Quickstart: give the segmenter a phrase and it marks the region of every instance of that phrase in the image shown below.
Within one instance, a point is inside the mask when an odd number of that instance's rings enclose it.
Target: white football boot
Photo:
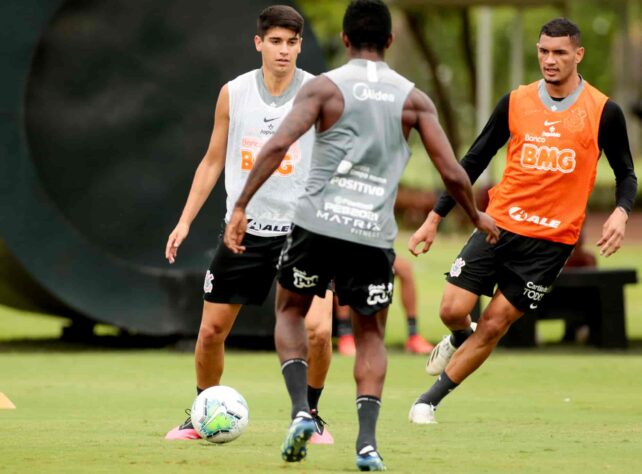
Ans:
[[[411,423],[420,424],[433,424],[437,423],[435,416],[435,411],[436,409],[433,405],[424,403],[414,403],[411,407],[408,417]]]
[[[453,354],[456,352],[457,348],[453,346],[450,339],[451,335],[445,335],[442,339],[432,350],[428,358],[425,371],[430,375],[436,376],[441,374],[446,367]],[[478,323],[472,322],[470,327],[475,331],[477,324]]]

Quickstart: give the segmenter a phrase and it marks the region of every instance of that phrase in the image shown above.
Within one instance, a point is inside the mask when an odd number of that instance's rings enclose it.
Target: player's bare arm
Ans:
[[[441,222],[441,216],[432,210],[431,210],[423,224],[413,233],[408,242],[408,251],[415,256],[418,256],[429,251],[436,236],[439,223]],[[417,247],[420,245],[422,245],[418,251]]]
[[[476,208],[470,181],[466,172],[457,161],[443,129],[439,123],[436,109],[429,96],[415,88],[410,94],[404,106],[404,129],[413,128],[417,129],[430,158],[439,172],[448,191],[462,206],[469,217],[478,229],[487,234],[489,241],[495,243],[499,235],[499,231],[490,217]],[[432,227],[423,227],[419,230],[429,231],[414,237],[424,242],[424,249],[422,253],[428,250],[434,238],[434,232],[431,232]],[[414,243],[413,250],[421,241],[417,240],[409,243],[409,247]],[[433,218],[429,223],[434,222]]]
[[[196,170],[188,197],[177,226],[170,234],[166,245],[165,256],[170,264],[175,262],[178,248],[188,235],[191,224],[207,199],[219,178],[225,163],[227,140],[229,125],[229,91],[225,84],[220,91],[215,110],[213,129],[208,148],[205,154]]]
[[[245,214],[245,209],[251,198],[266,180],[275,172],[291,145],[313,126],[320,118],[322,105],[328,94],[328,80],[321,76],[310,81],[301,88],[296,97],[291,110],[284,119],[277,131],[267,143],[262,147],[255,164],[236,203],[225,231],[224,240],[225,245],[236,253],[241,253],[245,250],[241,244],[247,225]]]

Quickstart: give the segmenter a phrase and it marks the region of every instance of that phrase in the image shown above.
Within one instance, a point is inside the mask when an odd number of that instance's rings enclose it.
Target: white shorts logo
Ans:
[[[461,273],[461,269],[466,265],[465,261],[461,258],[457,258],[453,263],[451,267],[449,275],[452,277],[458,277]]]
[[[214,275],[208,270],[206,274],[204,282],[204,286],[203,288],[205,293],[211,293],[213,286],[212,282],[214,278]]]
[[[369,295],[367,299],[367,304],[373,306],[379,304],[390,303],[393,289],[393,283],[383,284],[377,284],[379,285],[372,284],[368,286]]]
[[[293,283],[295,287],[300,288],[311,288],[316,286],[319,278],[318,275],[307,276],[306,272],[300,270],[293,266],[293,271],[294,281]]]
[[[551,286],[544,286],[536,284],[533,282],[529,281],[524,288],[523,295],[534,302],[530,304],[530,309],[536,309],[539,303],[543,298],[546,294],[550,292],[552,288]]]

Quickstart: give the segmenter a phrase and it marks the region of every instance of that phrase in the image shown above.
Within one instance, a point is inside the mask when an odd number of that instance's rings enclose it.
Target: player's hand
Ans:
[[[165,257],[171,265],[175,262],[178,248],[186,238],[189,232],[189,225],[185,223],[180,223],[180,222],[170,234],[166,246],[165,253]]]
[[[238,254],[245,252],[245,246],[241,245],[247,226],[247,218],[243,209],[236,207],[232,211],[229,223],[226,226],[224,236],[224,243],[233,253]]]
[[[486,241],[491,244],[496,244],[499,239],[499,230],[494,221],[489,215],[483,212],[479,211],[478,213],[479,219],[476,226],[479,231],[484,232],[487,236]]]
[[[603,225],[601,238],[598,240],[597,245],[600,249],[600,255],[607,257],[618,251],[624,238],[625,230],[628,219],[628,215],[624,209],[617,207],[612,213]]]
[[[436,235],[438,226],[441,220],[441,216],[440,216],[432,210],[422,225],[410,238],[408,244],[408,249],[413,256],[418,256],[429,251]],[[423,245],[419,251],[417,250],[417,246],[423,243]]]

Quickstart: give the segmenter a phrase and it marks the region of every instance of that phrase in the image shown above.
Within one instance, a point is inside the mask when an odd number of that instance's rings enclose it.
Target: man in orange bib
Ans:
[[[411,408],[409,418],[412,423],[435,423],[435,409],[441,400],[484,362],[511,325],[528,310],[535,310],[549,291],[576,243],[584,220],[587,201],[594,184],[598,160],[603,150],[616,177],[616,207],[603,226],[602,236],[597,243],[603,256],[610,256],[621,246],[629,213],[636,195],[637,186],[624,118],[620,107],[591,85],[577,71],[584,54],[578,27],[566,18],[557,18],[542,26],[537,47],[542,79],[512,91],[500,100],[488,122],[461,163],[473,182],[479,177],[497,151],[508,141],[506,164],[501,181],[489,191],[488,213],[501,230],[499,242],[495,246],[487,243],[483,234],[474,232],[450,268],[440,308],[440,318],[451,331],[431,352],[426,369],[430,375],[439,375],[438,381],[418,398]],[[428,251],[434,239],[439,222],[455,206],[452,197],[444,195],[409,242],[409,250],[416,255]],[[481,294],[493,297],[475,327],[469,315]]]

